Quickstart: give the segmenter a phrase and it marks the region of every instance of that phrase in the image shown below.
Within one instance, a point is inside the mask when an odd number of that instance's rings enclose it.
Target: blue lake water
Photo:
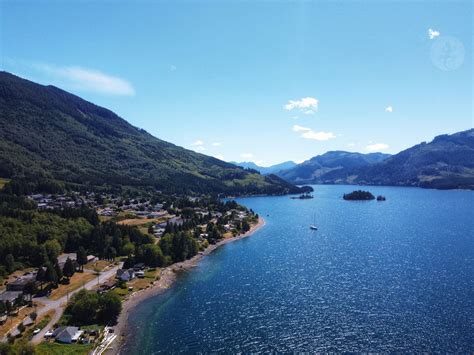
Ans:
[[[315,186],[314,200],[291,200],[288,196],[248,198],[237,200],[265,218],[267,225],[250,237],[224,246],[200,262],[198,267],[183,274],[169,291],[140,303],[131,316],[131,331],[123,353],[138,354],[162,353],[304,351],[383,351],[474,352],[474,191],[444,191],[410,188],[386,187],[368,187],[372,194],[384,194],[388,201],[343,201],[341,195],[357,188],[350,186]],[[308,226],[315,221],[319,231],[311,231]]]

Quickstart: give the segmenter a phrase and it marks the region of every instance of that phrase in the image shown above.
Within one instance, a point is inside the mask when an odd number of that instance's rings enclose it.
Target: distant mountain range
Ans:
[[[398,186],[414,186],[443,189],[461,188],[474,189],[474,129],[448,135],[440,135],[429,143],[424,142],[391,156],[380,153],[366,154],[343,152],[330,152],[313,158],[295,167],[278,173],[279,176],[290,182],[298,184],[316,183],[327,184],[393,185]]]
[[[156,138],[145,131],[135,127],[109,110],[95,105],[56,87],[40,85],[5,72],[0,72],[0,178],[21,178],[31,181],[44,180],[84,186],[110,186],[160,190],[168,192],[188,193],[259,194],[273,194],[296,193],[304,191],[274,175],[263,176],[217,159],[188,150]]]
[[[279,172],[280,171],[293,168],[297,165],[295,162],[291,161],[286,161],[288,162],[285,162],[274,165],[267,167],[260,166],[256,164],[253,162],[229,162],[231,163],[238,166],[248,169],[256,170],[262,174],[266,175],[271,174],[275,174]]]
[[[292,168],[278,172],[278,175],[286,180],[297,184],[316,183],[328,183],[327,175],[331,173],[331,176],[334,176],[335,172],[339,172],[346,169],[352,169],[366,166],[380,162],[389,157],[391,155],[380,153],[373,153],[369,154],[355,153],[343,151],[331,151],[312,158]],[[334,180],[331,177],[329,181]]]

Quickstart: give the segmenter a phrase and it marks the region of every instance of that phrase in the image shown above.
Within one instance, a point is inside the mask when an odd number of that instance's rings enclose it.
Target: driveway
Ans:
[[[46,297],[42,297],[34,299],[44,304],[44,307],[40,308],[37,312],[38,318],[54,309],[55,313],[48,324],[37,334],[32,338],[31,342],[34,344],[40,343],[43,339],[46,332],[51,329],[54,324],[57,323],[61,316],[67,303],[67,295],[56,300],[52,300]],[[88,282],[83,286],[69,293],[69,297],[70,297],[84,288],[88,290],[92,289],[98,285],[103,283],[109,279],[115,277],[116,271],[122,267],[123,263],[120,264],[102,272],[99,276],[99,284],[97,278],[94,279]]]

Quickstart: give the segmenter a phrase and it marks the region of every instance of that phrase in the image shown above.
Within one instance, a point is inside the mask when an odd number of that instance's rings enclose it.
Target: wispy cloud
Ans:
[[[301,137],[307,139],[321,141],[326,141],[330,139],[336,138],[336,137],[332,132],[328,132],[320,131],[322,132],[317,132],[310,130],[311,131],[307,131],[302,134]]]
[[[244,153],[240,154],[240,156],[241,158],[250,159],[254,157],[255,156],[251,153]]]
[[[174,65],[171,65],[170,67],[170,71],[176,71],[177,69],[178,68]]]
[[[215,156],[214,154],[214,157],[220,160],[225,161],[224,156],[220,154],[216,154]]]
[[[120,77],[109,75],[97,70],[75,66],[57,66],[46,64],[32,64],[32,68],[45,74],[51,79],[60,83],[60,85],[74,89],[102,94],[108,95],[125,96],[131,96],[135,95],[135,90],[131,83]]]
[[[206,148],[202,146],[198,146],[193,149],[198,152],[202,152],[206,150]]]
[[[312,129],[298,125],[293,125],[293,126],[292,130],[296,132],[308,131],[312,131],[310,130]]]
[[[317,132],[312,130],[311,128],[298,125],[293,125],[292,129],[294,132],[298,132],[301,133],[301,137],[307,139],[313,140],[324,141],[335,138],[337,137],[331,132],[323,132],[325,131]]]
[[[349,147],[355,147],[356,145],[356,143],[352,142],[350,142],[346,145]]]
[[[214,142],[213,141],[212,146],[217,147],[222,145],[222,143],[220,142]]]
[[[385,108],[385,112],[387,112],[392,113],[393,111],[393,107],[391,106],[389,106]]]
[[[389,148],[389,145],[388,145],[384,143],[376,143],[374,144],[370,144],[365,147],[365,150],[369,152],[376,152],[386,150]]]
[[[296,109],[300,111],[305,114],[312,114],[317,111],[319,102],[320,101],[315,98],[311,97],[307,97],[297,100],[289,100],[287,104],[284,105],[284,108],[289,111]]]
[[[194,143],[190,144],[193,146],[200,146],[204,145],[204,142],[201,140],[200,139],[196,140]]]
[[[431,40],[435,39],[435,38],[440,36],[440,32],[435,30],[431,28],[429,28],[428,31],[428,35]]]

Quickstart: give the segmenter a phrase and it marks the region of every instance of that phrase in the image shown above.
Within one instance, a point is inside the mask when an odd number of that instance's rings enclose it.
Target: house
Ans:
[[[143,263],[138,263],[134,265],[133,268],[134,271],[144,270],[145,268],[145,264]]]
[[[87,261],[88,263],[97,261],[99,260],[96,256],[92,255],[87,255]]]
[[[34,324],[34,322],[31,318],[30,316],[29,316],[25,318],[22,323],[23,323],[24,326],[29,326],[33,324]]]
[[[9,302],[12,304],[14,304],[18,298],[19,297],[21,297],[23,293],[22,291],[6,291],[0,294],[0,302],[5,302],[3,303]]]
[[[10,282],[6,285],[7,291],[23,291],[28,284],[36,282],[36,274],[32,273],[29,273],[19,277],[15,280],[11,282]]]
[[[162,236],[164,234],[165,230],[164,228],[157,227],[155,226],[153,230],[153,235],[158,238]]]
[[[116,278],[122,281],[129,281],[135,278],[135,273],[133,269],[129,269],[127,270],[123,269],[119,269],[116,274]]]
[[[99,294],[105,293],[107,291],[114,289],[116,285],[116,281],[111,279],[100,285],[98,291]]]
[[[169,218],[168,223],[171,223],[176,225],[179,226],[183,225],[184,221],[181,217],[174,217],[170,219]]]
[[[69,344],[77,341],[82,334],[83,332],[77,327],[59,327],[54,330],[53,335],[53,336],[57,342]]]
[[[155,211],[150,213],[149,212],[148,218],[157,218],[165,216],[168,213],[165,211]]]

